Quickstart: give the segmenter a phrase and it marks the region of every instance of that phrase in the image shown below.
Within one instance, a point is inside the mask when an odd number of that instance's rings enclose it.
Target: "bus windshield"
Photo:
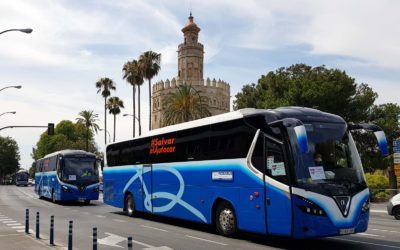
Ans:
[[[345,124],[313,123],[305,124],[309,144],[309,152],[305,154],[298,153],[294,158],[295,162],[295,174],[298,186],[310,190],[327,195],[350,195],[366,188],[366,184],[362,166],[354,141],[350,133],[348,133]]]
[[[95,158],[82,158],[68,157],[64,158],[63,171],[63,180],[68,183],[76,183],[76,182],[88,184],[95,183],[99,181],[98,172],[98,168],[97,163]]]
[[[26,172],[19,172],[18,174],[17,172],[16,179],[19,181],[27,181],[29,177],[29,174]]]

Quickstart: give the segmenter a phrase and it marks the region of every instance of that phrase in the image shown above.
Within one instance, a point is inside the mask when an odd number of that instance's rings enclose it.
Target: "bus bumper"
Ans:
[[[368,227],[369,215],[369,211],[365,213],[360,213],[353,222],[344,226],[338,226],[334,224],[329,216],[325,214],[321,215],[309,214],[305,213],[301,208],[301,201],[297,200],[294,206],[294,223],[293,238],[311,238],[322,237],[337,236],[358,233],[365,232]]]
[[[99,198],[99,186],[97,185],[86,186],[84,190],[80,190],[75,186],[68,185],[68,186],[64,185],[61,187],[60,200],[62,201],[83,200],[98,200]]]

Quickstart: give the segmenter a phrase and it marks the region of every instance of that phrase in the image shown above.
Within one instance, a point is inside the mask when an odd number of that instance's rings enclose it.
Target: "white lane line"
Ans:
[[[396,233],[400,233],[399,231],[395,231],[380,229],[376,229],[370,228],[369,230],[377,231],[384,232]]]
[[[101,218],[106,218],[106,216],[100,215],[96,215],[96,217]]]
[[[125,221],[124,220],[116,219],[111,219],[114,221],[124,223]]]
[[[15,230],[20,233],[25,232],[25,230]]]
[[[9,218],[7,219],[0,219],[0,222],[14,220]]]
[[[11,224],[7,224],[7,226],[20,226],[23,224],[18,223],[15,223]]]
[[[351,242],[364,244],[378,246],[391,248],[400,249],[400,247],[399,246],[395,246],[380,244],[367,242],[354,240],[347,239],[341,238],[331,238],[335,240],[346,241]]]
[[[1,222],[5,224],[10,223],[16,223],[16,221],[12,220],[8,221],[3,221]]]
[[[22,229],[26,227],[24,226],[15,226],[11,228],[15,229]]]
[[[379,235],[364,233],[357,233],[356,235],[370,236],[373,237],[386,237],[384,236]]]
[[[156,230],[165,232],[169,232],[166,230],[154,227],[143,225],[140,226],[143,227]]]
[[[184,235],[187,237],[203,241],[207,242],[221,245],[225,246],[229,245],[224,243],[223,243],[210,240],[205,239],[192,236],[188,235]]]
[[[387,213],[387,211],[383,210],[372,210],[371,208],[370,212],[377,213]]]
[[[0,237],[5,237],[14,236],[21,235],[19,234],[7,234],[5,235],[0,235]]]

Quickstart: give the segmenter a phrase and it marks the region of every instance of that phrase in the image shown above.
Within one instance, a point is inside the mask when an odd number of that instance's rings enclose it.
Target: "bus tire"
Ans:
[[[85,205],[89,205],[91,200],[89,199],[85,199],[84,202]]]
[[[57,202],[54,190],[52,190],[52,194],[51,198],[52,196],[52,201],[53,203],[57,203]]]
[[[39,199],[42,199],[41,190],[41,189],[39,186],[38,193]]]
[[[127,215],[131,217],[133,217],[135,213],[135,205],[133,197],[131,194],[128,194],[125,199],[125,203],[124,205],[125,209],[124,210],[126,214]]]
[[[397,206],[393,208],[392,213],[396,220],[400,220],[400,206]]]
[[[222,201],[217,207],[215,215],[216,215],[215,220],[216,228],[221,235],[228,237],[234,237],[237,233],[237,221],[236,217],[235,212],[232,205],[228,202],[224,201]]]

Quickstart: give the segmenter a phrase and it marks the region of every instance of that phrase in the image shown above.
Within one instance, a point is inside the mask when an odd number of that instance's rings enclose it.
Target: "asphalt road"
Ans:
[[[43,242],[49,242],[50,215],[55,216],[55,243],[60,247],[66,247],[68,238],[68,222],[73,219],[73,248],[83,250],[92,248],[92,228],[97,226],[98,234],[98,249],[127,249],[127,236],[133,236],[133,249],[151,249],[155,250],[186,249],[194,250],[201,249],[292,249],[400,249],[400,222],[386,214],[384,205],[372,205],[369,229],[366,233],[346,236],[307,240],[293,240],[286,238],[274,238],[266,240],[261,236],[248,233],[241,233],[238,238],[234,239],[219,236],[211,227],[184,221],[141,214],[137,217],[133,218],[123,215],[122,210],[103,204],[101,199],[88,205],[78,202],[70,203],[54,204],[47,200],[39,200],[32,187],[0,186],[0,234],[4,228],[17,234],[24,234],[25,211],[27,207],[30,211],[30,226],[32,234],[35,235],[35,221],[36,212],[40,211],[40,236]],[[0,247],[2,241],[0,236]]]

